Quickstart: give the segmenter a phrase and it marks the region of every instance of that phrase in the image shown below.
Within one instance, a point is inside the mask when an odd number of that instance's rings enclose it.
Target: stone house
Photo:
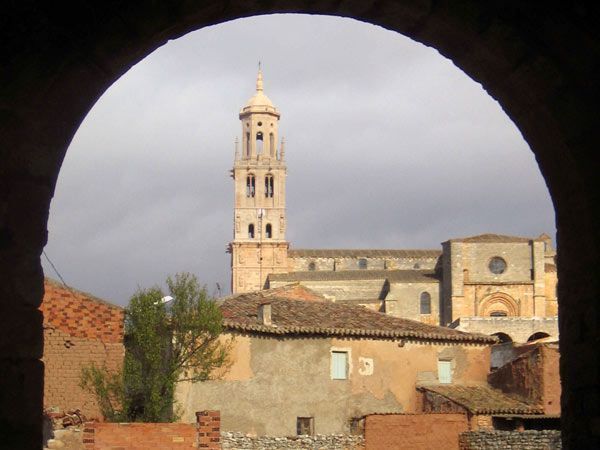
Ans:
[[[44,365],[44,407],[65,411],[78,408],[87,418],[101,418],[100,411],[93,396],[79,388],[81,368],[92,363],[99,367],[105,366],[110,370],[117,370],[122,367],[124,355],[123,335],[124,331],[124,309],[86,293],[68,287],[49,278],[45,278],[44,283],[45,292],[40,309],[43,313],[44,345],[43,359]]]
[[[533,337],[546,336],[558,337],[555,252],[549,236],[545,234],[535,237],[510,236],[490,233],[448,240],[435,249],[294,249],[286,239],[286,184],[287,170],[284,141],[279,142],[279,122],[281,114],[264,92],[263,76],[259,69],[255,93],[239,113],[242,138],[240,146],[236,140],[235,157],[231,175],[234,181],[234,202],[233,239],[228,248],[231,254],[232,292],[239,293],[300,283],[333,301],[365,306],[393,316],[411,319],[434,325],[450,326],[459,330],[498,335],[503,340],[523,342]]]
[[[422,382],[459,383],[485,383],[489,369],[490,345],[495,339],[488,336],[468,333],[383,314],[360,306],[328,301],[300,285],[240,294],[224,299],[221,304],[225,328],[224,339],[233,338],[232,366],[220,379],[196,384],[180,383],[176,397],[183,408],[183,421],[192,421],[195,410],[216,409],[221,411],[222,429],[260,435],[282,436],[300,434],[321,434],[348,433],[354,420],[373,412],[419,412],[417,384]]]

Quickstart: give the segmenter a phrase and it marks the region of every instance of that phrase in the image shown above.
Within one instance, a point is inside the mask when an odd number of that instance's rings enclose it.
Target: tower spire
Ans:
[[[261,63],[259,60],[258,65],[258,71],[256,85],[256,91],[258,92],[262,92],[263,90],[263,77],[261,67]]]

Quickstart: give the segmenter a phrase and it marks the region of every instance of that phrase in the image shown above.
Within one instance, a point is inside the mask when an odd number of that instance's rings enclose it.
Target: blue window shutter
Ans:
[[[452,383],[451,365],[451,361],[447,361],[439,360],[438,363],[438,377],[439,383],[447,384]]]
[[[348,379],[347,373],[348,361],[348,353],[339,351],[333,351],[331,355],[332,359],[331,364],[331,379]]]

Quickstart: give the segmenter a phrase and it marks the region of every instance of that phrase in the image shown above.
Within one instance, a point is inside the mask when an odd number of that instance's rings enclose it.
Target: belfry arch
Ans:
[[[509,295],[504,293],[499,292],[491,294],[480,301],[477,310],[477,315],[486,317],[491,316],[515,317],[520,315],[519,303]]]
[[[596,80],[600,44],[597,9],[592,2],[533,4],[529,2],[423,2],[383,0],[374,2],[275,0],[266,4],[251,1],[157,2],[142,1],[122,3],[85,0],[74,4],[14,2],[3,10],[2,57],[0,92],[0,132],[2,147],[0,170],[0,313],[2,322],[0,348],[0,372],[3,381],[0,402],[0,426],[8,440],[2,443],[20,449],[40,448],[43,369],[40,359],[42,350],[42,316],[37,309],[42,299],[43,281],[40,256],[47,239],[47,217],[60,166],[72,137],[90,108],[111,84],[146,55],[169,40],[205,26],[252,15],[279,12],[298,12],[350,17],[396,31],[436,49],[482,85],[515,122],[535,154],[554,203],[558,233],[558,254],[563,426],[565,449],[600,448],[600,438],[594,430],[600,416],[600,382],[597,378],[600,324],[600,288],[597,273],[599,265],[598,188],[596,160],[599,89]]]

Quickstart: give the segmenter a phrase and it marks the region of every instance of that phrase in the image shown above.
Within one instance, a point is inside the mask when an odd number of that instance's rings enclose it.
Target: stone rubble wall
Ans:
[[[307,436],[275,437],[264,436],[262,437],[250,437],[243,433],[235,432],[221,432],[221,444],[223,450],[302,450],[306,449],[333,450],[364,450],[364,440],[362,436],[358,435],[323,435]]]
[[[556,430],[527,430],[522,432],[512,431],[488,431],[466,432],[460,434],[459,439],[460,450],[554,450],[562,449],[561,436],[561,432]]]

